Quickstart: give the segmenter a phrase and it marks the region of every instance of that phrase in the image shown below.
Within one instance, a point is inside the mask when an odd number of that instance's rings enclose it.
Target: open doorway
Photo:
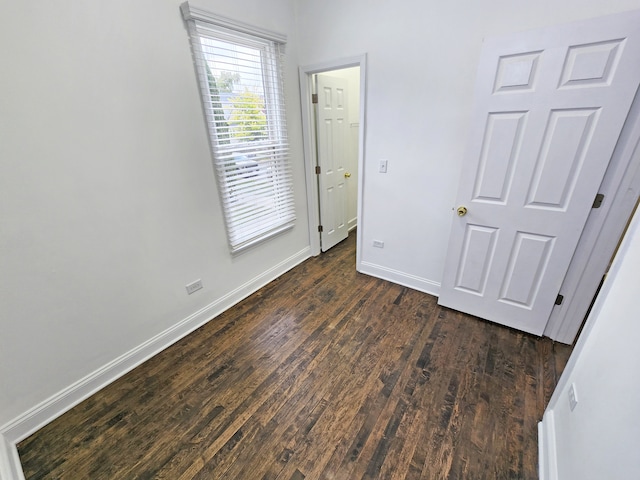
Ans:
[[[313,256],[327,250],[347,237],[349,233],[356,234],[356,249],[358,253],[360,243],[357,225],[361,215],[362,168],[364,155],[364,71],[365,57],[361,56],[313,66],[300,67],[300,74],[308,204],[310,242]]]

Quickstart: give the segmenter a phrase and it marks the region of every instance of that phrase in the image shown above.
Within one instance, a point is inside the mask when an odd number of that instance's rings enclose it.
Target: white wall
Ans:
[[[540,478],[576,479],[587,480],[639,478],[640,466],[640,384],[637,379],[640,368],[640,304],[637,299],[640,286],[640,213],[636,213],[635,218],[625,238],[581,336],[548,406],[543,421],[544,469]],[[578,403],[572,412],[569,407],[568,393],[572,383],[577,393]]]
[[[115,362],[188,319],[201,322],[309,254],[302,147],[293,0],[237,0],[230,2],[199,0],[198,5],[224,15],[289,35],[285,84],[298,221],[295,229],[234,258],[229,255],[213,173],[204,121],[187,33],[179,8],[181,0],[135,0],[45,2],[28,0],[2,3],[0,30],[0,231],[0,429],[87,376],[108,368],[118,374]],[[200,277],[205,289],[187,297],[184,285]]]
[[[301,64],[311,64],[367,53],[367,97],[365,129],[364,209],[358,228],[364,239],[361,250],[363,270],[438,295],[460,169],[466,140],[476,67],[482,41],[485,37],[639,8],[640,0],[584,0],[517,2],[505,0],[471,1],[401,0],[397,1],[343,0],[298,0],[298,24]],[[388,174],[377,173],[379,159],[388,159]],[[372,248],[372,239],[384,240],[384,249]]]

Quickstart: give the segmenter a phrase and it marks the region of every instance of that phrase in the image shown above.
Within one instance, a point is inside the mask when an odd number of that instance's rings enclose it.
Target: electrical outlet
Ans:
[[[385,159],[381,159],[379,165],[379,172],[382,173],[387,173],[388,161]]]
[[[573,411],[577,405],[578,404],[578,400],[576,388],[575,384],[571,384],[568,394],[569,400],[570,410]]]
[[[374,247],[380,248],[384,248],[384,242],[379,240],[373,240],[372,244],[373,244]]]
[[[186,290],[189,295],[203,288],[202,282],[199,278],[198,280],[186,285]]]

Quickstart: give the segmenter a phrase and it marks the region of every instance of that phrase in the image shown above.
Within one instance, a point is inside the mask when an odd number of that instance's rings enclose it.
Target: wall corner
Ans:
[[[25,480],[16,446],[15,444],[7,440],[4,434],[0,433],[0,480]]]

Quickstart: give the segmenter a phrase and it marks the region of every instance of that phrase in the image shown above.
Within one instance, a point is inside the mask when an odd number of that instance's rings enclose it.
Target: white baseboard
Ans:
[[[396,283],[434,296],[439,296],[441,284],[424,278],[402,272],[378,265],[362,261],[358,267],[359,272]]]
[[[540,480],[557,480],[558,476],[557,471],[556,448],[555,441],[555,427],[553,411],[549,410],[544,415],[542,421],[538,423],[538,436],[539,464],[538,471]]]
[[[0,480],[25,480],[17,450],[15,443],[9,441],[0,433]]]
[[[34,407],[0,428],[0,480],[23,480],[24,478],[16,448],[16,444],[95,393],[195,330],[281,275],[310,257],[310,246],[299,252],[177,323],[171,327],[93,372]]]

